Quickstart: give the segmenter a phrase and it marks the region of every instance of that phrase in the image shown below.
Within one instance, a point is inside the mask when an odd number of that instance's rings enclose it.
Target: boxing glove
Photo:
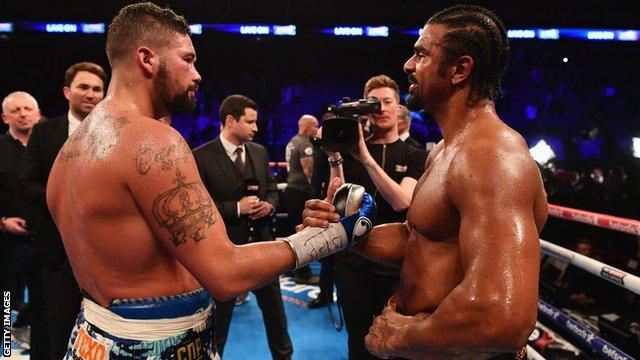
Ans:
[[[372,196],[366,192],[362,186],[354,184],[346,183],[336,190],[332,202],[341,218],[338,223],[331,223],[328,228],[320,228],[308,227],[295,234],[283,239],[291,246],[296,258],[296,269],[306,265],[310,262],[355,245],[364,239],[373,227],[376,213],[376,205]]]

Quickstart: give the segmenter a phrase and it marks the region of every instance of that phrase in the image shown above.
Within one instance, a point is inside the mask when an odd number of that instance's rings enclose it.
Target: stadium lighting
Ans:
[[[533,158],[538,164],[543,165],[547,163],[550,160],[556,157],[555,153],[548,144],[544,140],[540,140],[535,146],[530,149],[530,153]]]

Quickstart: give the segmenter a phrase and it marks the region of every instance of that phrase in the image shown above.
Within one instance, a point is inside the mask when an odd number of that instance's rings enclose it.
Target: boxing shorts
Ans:
[[[203,288],[189,293],[141,299],[117,299],[111,301],[106,309],[86,297],[82,301],[81,308],[70,338],[65,359],[105,360],[132,359],[165,359],[188,360],[218,359],[213,338],[213,330],[215,306],[209,294]]]

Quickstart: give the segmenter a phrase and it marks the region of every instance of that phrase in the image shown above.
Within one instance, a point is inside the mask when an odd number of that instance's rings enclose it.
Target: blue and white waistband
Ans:
[[[208,326],[208,321],[212,314],[214,303],[204,288],[190,293],[153,298],[141,299],[113,300],[107,309],[88,299],[84,299],[82,305],[82,313],[87,322],[113,336],[126,339],[146,341],[152,341],[166,338],[190,330],[200,331]]]
[[[211,296],[205,289],[202,288],[191,292],[180,294],[148,298],[130,299],[121,299],[111,300],[108,310],[127,319],[158,319],[173,318],[190,315],[196,313],[199,309],[203,309],[213,304]]]

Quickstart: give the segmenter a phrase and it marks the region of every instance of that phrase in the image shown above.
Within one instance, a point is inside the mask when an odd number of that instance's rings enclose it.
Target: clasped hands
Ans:
[[[240,215],[248,215],[249,219],[255,220],[266,216],[270,214],[273,210],[272,204],[266,201],[262,201],[256,196],[245,196],[239,200]]]

